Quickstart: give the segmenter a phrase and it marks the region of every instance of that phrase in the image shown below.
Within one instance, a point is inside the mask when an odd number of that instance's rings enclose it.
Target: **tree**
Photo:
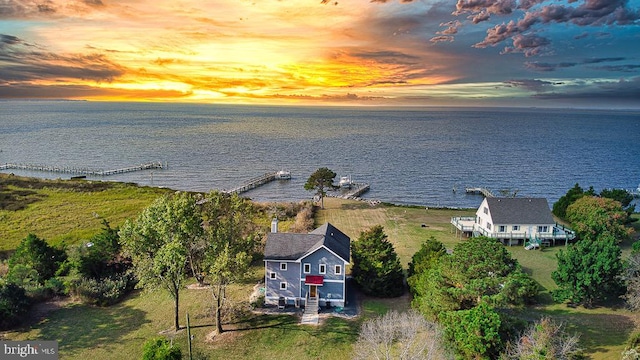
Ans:
[[[590,307],[595,303],[609,297],[618,296],[621,289],[620,277],[622,270],[621,251],[614,238],[610,236],[601,236],[593,240],[587,238],[569,246],[566,250],[561,250],[556,255],[558,262],[556,270],[552,272],[552,278],[559,288],[553,291],[552,295],[556,301],[563,301],[568,300],[572,303]]]
[[[91,238],[87,244],[83,244],[78,247],[75,252],[69,253],[69,259],[72,263],[72,265],[79,274],[86,277],[96,279],[100,279],[114,275],[126,271],[127,267],[125,263],[116,261],[121,250],[121,246],[119,242],[118,228],[112,229],[108,221],[104,220],[102,231]]]
[[[9,269],[7,276],[9,278],[15,275],[13,272],[19,270],[22,274],[26,268],[34,270],[37,275],[35,279],[40,286],[47,280],[53,277],[60,266],[67,256],[64,251],[49,246],[47,242],[33,234],[29,234],[25,239],[24,238],[8,261]]]
[[[579,347],[579,336],[566,334],[563,323],[557,323],[546,316],[532,324],[513,342],[508,343],[505,353],[500,360],[527,360],[531,359],[548,360],[565,360],[582,359],[581,351]]]
[[[626,267],[625,265],[623,280],[626,286],[626,292],[623,297],[626,301],[628,307],[635,311],[640,310],[640,252],[637,248],[636,244],[640,245],[640,242],[635,242],[633,250],[626,262]]]
[[[626,226],[627,214],[622,208],[621,203],[612,199],[589,196],[583,196],[567,208],[566,213],[566,217],[571,223],[572,227],[581,239],[595,239],[603,236],[615,238],[618,242],[629,239],[634,230]]]
[[[246,278],[252,260],[253,252],[257,244],[257,232],[253,219],[256,210],[250,201],[240,197],[236,194],[230,195],[217,192],[211,192],[202,203],[203,224],[207,243],[207,247],[203,265],[212,289],[216,328],[218,333],[222,333],[222,314],[227,286],[233,283],[241,281]]]
[[[630,216],[635,210],[635,205],[630,205],[634,198],[632,194],[628,191],[624,189],[603,189],[600,193],[600,197],[612,199],[620,202],[625,211]]]
[[[418,273],[422,273],[434,267],[437,263],[440,257],[446,254],[446,248],[443,243],[435,239],[436,238],[432,236],[424,242],[419,250],[412,256],[412,260],[408,265],[408,277]]]
[[[414,295],[413,306],[419,309],[425,316],[435,316],[443,311],[471,309],[482,302],[487,302],[494,306],[517,305],[532,301],[538,293],[538,286],[528,275],[524,273],[516,260],[512,258],[503,245],[493,239],[482,237],[475,237],[457,245],[451,255],[444,255],[440,256],[436,266],[422,273],[416,273],[411,281],[412,291]]]
[[[168,291],[174,300],[174,325],[177,332],[179,328],[179,293],[185,280],[185,275],[188,258],[188,244],[200,235],[202,221],[196,205],[196,198],[188,193],[180,192],[173,195],[166,195],[158,199],[141,213],[135,221],[127,220],[119,233],[124,252],[132,258],[134,270],[139,280],[138,286],[150,290],[160,287]]]
[[[351,244],[351,253],[353,265],[351,270],[354,281],[358,284],[365,294],[383,297],[393,297],[402,295],[404,292],[404,277],[403,270],[396,252],[384,233],[382,226],[378,225],[366,231],[361,232],[358,240]]]
[[[326,195],[326,189],[333,189],[337,187],[332,183],[337,174],[325,167],[322,167],[317,170],[311,174],[304,186],[305,190],[313,191],[314,190],[316,191],[316,195],[320,196],[321,202],[321,208],[324,209],[324,198]]]
[[[444,329],[446,338],[462,359],[495,359],[500,349],[502,342],[500,335],[501,321],[500,316],[492,307],[485,303],[481,303],[477,306],[468,310],[454,311],[443,313],[441,317],[441,323]]]
[[[578,199],[586,195],[596,195],[592,187],[586,194],[577,182],[564,196],[560,197],[556,203],[554,203],[552,210],[553,214],[562,219],[566,219],[566,209],[573,203]]]
[[[30,300],[27,296],[24,288],[11,283],[0,284],[0,330],[5,330],[10,328],[20,322],[20,318],[28,312],[30,304]]]
[[[361,328],[358,340],[354,346],[355,350],[354,359],[362,360],[375,359],[441,359],[445,358],[444,350],[441,343],[441,332],[437,324],[426,320],[418,313],[412,310],[402,313],[391,311],[380,317],[365,321]]]

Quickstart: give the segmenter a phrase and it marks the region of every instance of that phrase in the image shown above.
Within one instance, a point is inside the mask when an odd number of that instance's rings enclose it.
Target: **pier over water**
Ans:
[[[10,163],[0,164],[0,171],[5,170],[18,170],[37,171],[59,173],[65,173],[77,175],[96,176],[106,176],[145,170],[160,169],[167,167],[167,164],[163,165],[162,162],[151,162],[153,163],[148,163],[109,170],[101,170],[88,168],[68,167],[45,165],[22,164]]]

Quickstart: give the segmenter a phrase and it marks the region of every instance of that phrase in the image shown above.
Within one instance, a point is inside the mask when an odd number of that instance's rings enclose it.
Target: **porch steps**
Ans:
[[[318,303],[318,299],[310,298],[306,300],[305,309],[301,320],[301,324],[314,325],[318,325],[319,321],[318,311],[319,307]]]

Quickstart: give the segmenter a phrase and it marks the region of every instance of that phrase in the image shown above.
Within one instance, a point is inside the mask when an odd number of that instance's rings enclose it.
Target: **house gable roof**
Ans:
[[[265,260],[290,260],[295,261],[315,251],[323,246],[342,258],[345,262],[349,262],[350,256],[350,238],[332,225],[327,223],[307,234],[285,233],[268,233],[265,247]]]
[[[554,224],[555,222],[552,216],[547,200],[544,198],[486,198],[493,224]]]

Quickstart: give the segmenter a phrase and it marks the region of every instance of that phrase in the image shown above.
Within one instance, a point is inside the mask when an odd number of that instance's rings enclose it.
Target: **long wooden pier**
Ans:
[[[256,188],[260,186],[268,183],[277,179],[278,171],[270,172],[257,177],[251,179],[243,183],[239,186],[230,190],[223,191],[226,193],[231,194],[235,193],[240,194],[245,192]]]
[[[465,188],[466,193],[471,194],[481,194],[486,197],[494,197],[494,195],[489,189],[480,187],[477,187],[473,188]]]
[[[43,165],[9,163],[1,164],[0,166],[0,170],[17,170],[38,171],[60,173],[65,173],[78,175],[97,176],[107,176],[138,171],[156,169],[162,169],[166,166],[159,162],[152,162],[143,164],[109,170],[100,170],[88,168],[66,167]]]

